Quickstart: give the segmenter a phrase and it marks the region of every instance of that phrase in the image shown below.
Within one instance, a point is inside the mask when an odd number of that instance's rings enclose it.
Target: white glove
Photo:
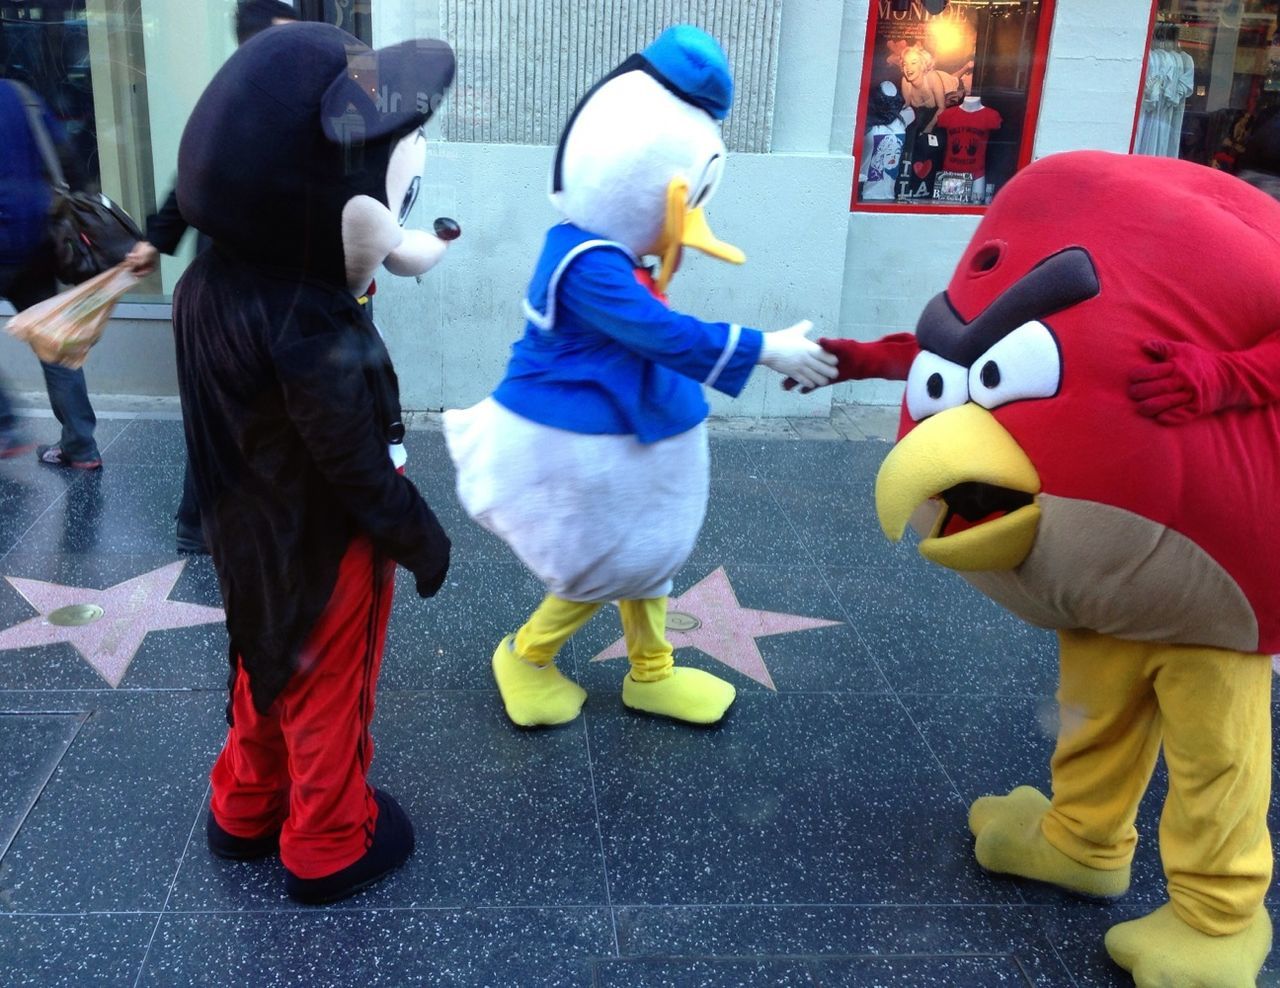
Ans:
[[[781,374],[794,379],[804,387],[817,388],[830,382],[837,374],[837,357],[805,337],[813,327],[812,321],[804,320],[785,329],[764,333],[759,362]]]

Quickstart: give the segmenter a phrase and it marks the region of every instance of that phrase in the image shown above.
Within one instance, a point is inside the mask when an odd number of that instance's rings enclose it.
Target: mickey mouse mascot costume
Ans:
[[[1170,779],[1158,836],[1170,900],[1149,915],[1110,928],[1105,947],[1139,986],[1252,986],[1270,949],[1272,927],[1263,901],[1274,867],[1267,818],[1272,777],[1272,653],[1280,649],[1280,535],[1274,519],[1280,479],[1280,204],[1240,180],[1192,163],[1078,151],[1049,157],[1025,169],[1000,191],[944,292],[928,303],[915,331],[870,343],[823,341],[840,359],[840,379],[879,376],[907,379],[899,439],[877,478],[876,503],[882,526],[896,540],[912,518],[924,557],[954,570],[1024,619],[1057,632],[1060,644],[1059,733],[1051,765],[1052,797],[1026,786],[975,801],[968,815],[978,861],[987,870],[1043,881],[1087,895],[1119,897],[1129,888],[1138,806],[1162,751]]]
[[[413,828],[397,802],[365,781],[373,751],[369,729],[397,562],[413,573],[420,596],[431,596],[441,586],[449,560],[449,540],[402,468],[404,458],[397,382],[388,352],[359,302],[379,264],[400,275],[422,274],[443,254],[444,243],[427,232],[402,229],[420,182],[426,151],[421,129],[454,77],[454,55],[442,41],[410,41],[374,52],[332,25],[308,24],[272,28],[242,46],[215,76],[190,118],[180,146],[178,199],[182,215],[213,240],[176,286],[173,315],[183,413],[195,489],[226,608],[232,672],[228,738],[213,770],[208,845],[217,856],[242,859],[280,853],[289,895],[307,904],[339,899],[375,882],[403,862],[413,850]]]

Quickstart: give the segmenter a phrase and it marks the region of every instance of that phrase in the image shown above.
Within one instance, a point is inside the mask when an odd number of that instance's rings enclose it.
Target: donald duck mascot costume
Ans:
[[[621,698],[630,709],[699,724],[718,722],[736,697],[733,685],[698,669],[675,666],[664,628],[672,578],[692,550],[705,514],[709,485],[705,385],[736,397],[758,363],[815,386],[833,377],[835,358],[807,339],[808,321],[769,334],[729,322],[705,322],[667,307],[665,291],[686,246],[737,264],[746,260],[740,250],[715,238],[702,211],[720,181],[726,153],[719,125],[730,109],[733,86],[726,57],[713,38],[684,24],[667,30],[643,52],[628,59],[586,93],[563,130],[555,160],[550,199],[565,219],[550,230],[524,300],[525,334],[515,343],[505,377],[492,395],[470,409],[447,412],[443,421],[461,502],[475,520],[504,539],[548,589],[546,598],[521,628],[498,644],[491,663],[507,714],[520,727],[562,724],[577,718],[587,693],[555,668],[556,652],[605,602],[618,602],[630,663]],[[655,277],[640,260],[646,255],[659,258]]]

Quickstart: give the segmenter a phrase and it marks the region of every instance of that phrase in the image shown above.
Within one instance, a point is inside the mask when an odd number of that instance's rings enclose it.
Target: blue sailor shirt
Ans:
[[[582,434],[634,434],[641,443],[652,443],[685,432],[705,419],[710,409],[703,394],[703,384],[735,397],[742,391],[759,357],[764,337],[761,331],[723,322],[705,322],[667,307],[636,279],[637,258],[623,245],[601,239],[569,223],[560,223],[549,231],[525,301],[527,320],[524,336],[514,344],[506,375],[492,396],[510,411],[541,424]]]

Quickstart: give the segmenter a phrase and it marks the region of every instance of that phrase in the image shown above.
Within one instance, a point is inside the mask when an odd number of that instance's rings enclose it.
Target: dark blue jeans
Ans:
[[[98,450],[94,437],[96,417],[91,404],[83,372],[41,362],[51,409],[62,428],[60,444],[66,456],[73,460],[97,459]],[[51,252],[42,249],[24,266],[0,265],[0,298],[8,299],[19,312],[53,296],[58,291]],[[4,414],[13,414],[9,402],[0,389],[0,432],[4,431]]]
[[[41,362],[51,408],[61,427],[60,445],[67,459],[78,461],[97,459],[99,455],[94,435],[96,416],[90,402],[83,369],[72,370],[61,366]]]
[[[3,445],[4,441],[15,437],[18,430],[16,418],[13,413],[13,407],[8,395],[5,382],[0,378],[0,445]]]

